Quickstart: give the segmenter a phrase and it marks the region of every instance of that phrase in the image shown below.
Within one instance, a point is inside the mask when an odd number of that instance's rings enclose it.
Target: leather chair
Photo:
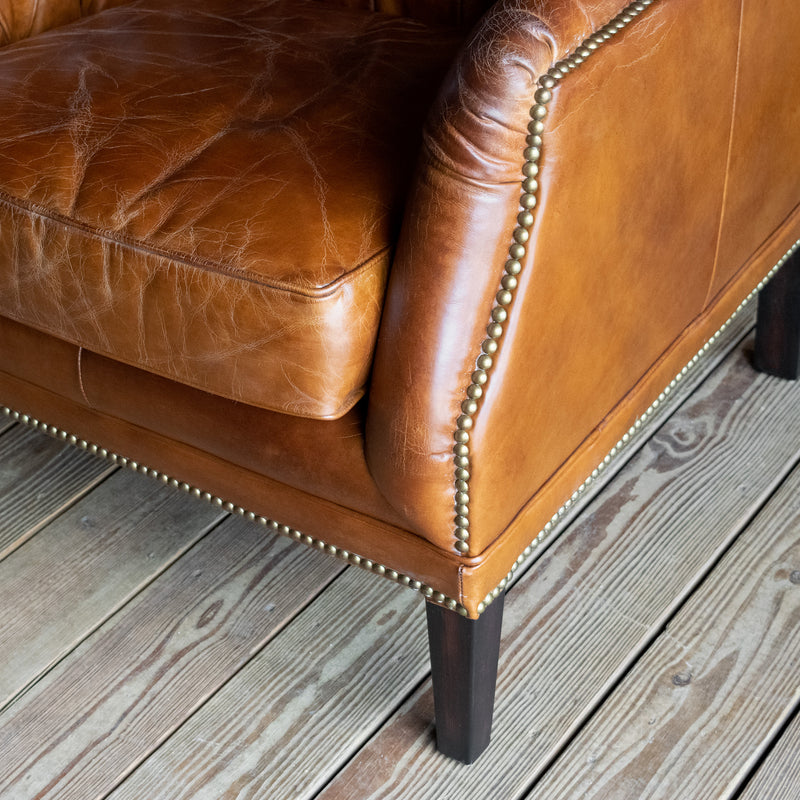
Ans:
[[[763,303],[757,356],[766,368],[797,375],[799,331],[800,143],[800,5],[794,0],[637,0],[500,0],[488,9],[474,3],[385,2],[384,11],[323,0],[48,0],[0,0],[0,400],[13,418],[217,503],[265,527],[418,592],[427,600],[439,748],[469,762],[488,744],[504,589],[509,579],[568,508],[639,431],[736,310],[782,266]]]

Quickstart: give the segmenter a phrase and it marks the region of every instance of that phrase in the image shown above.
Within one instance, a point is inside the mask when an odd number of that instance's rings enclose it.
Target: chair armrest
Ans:
[[[0,0],[0,46],[9,44],[22,39],[30,37],[105,9],[125,3],[131,0],[46,0]]]
[[[619,6],[618,0],[594,3],[589,11],[580,0],[524,3],[502,0],[488,12],[465,45],[446,80],[424,132],[423,154],[391,274],[370,391],[367,437],[369,465],[381,489],[417,530],[442,547],[453,549],[454,506],[453,436],[490,317],[493,299],[498,290],[519,207],[521,172],[528,124],[539,77],[613,15]]]
[[[621,16],[617,2],[531,2],[501,2],[486,16],[457,61],[427,127],[422,163],[391,275],[370,395],[366,445],[369,465],[381,490],[421,535],[451,552],[478,557],[510,526],[525,521],[527,544],[626,432],[715,329],[721,308],[736,309],[729,296],[714,299],[742,265],[717,263],[736,84],[741,9],[723,1],[706,4],[701,15],[668,0],[634,4]],[[533,196],[531,218],[519,223]],[[746,255],[755,252],[763,239],[753,240]]]

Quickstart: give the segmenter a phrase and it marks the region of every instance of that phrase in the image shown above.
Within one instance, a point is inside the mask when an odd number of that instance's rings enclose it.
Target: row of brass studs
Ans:
[[[534,218],[533,214],[537,201],[539,164],[547,107],[552,98],[552,91],[563,78],[590,57],[593,52],[619,32],[656,0],[636,0],[612,20],[590,36],[566,58],[558,62],[544,75],[539,78],[530,117],[524,152],[522,191],[518,216],[499,289],[496,295],[484,341],[462,403],[454,435],[455,549],[463,554],[469,553],[470,525],[469,495],[470,467],[470,435],[479,406],[479,402],[486,390],[494,360],[518,283]]]
[[[353,565],[408,587],[430,600],[468,617],[468,610],[455,600],[421,582],[378,563],[327,543],[245,509],[123,456],[118,455],[29,416],[2,406],[2,413],[15,421],[77,447],[120,466],[128,468],[204,500],[229,512],[243,517],[276,533],[337,557]],[[651,405],[636,421],[572,495],[556,512],[534,539],[519,556],[504,579],[477,607],[478,615],[505,590],[512,577],[519,568],[555,528],[567,513],[609,466],[635,439],[648,421],[664,403],[745,307],[751,302],[778,271],[800,248],[799,238],[738,307],[730,317],[665,388]]]
[[[520,555],[505,578],[500,583],[476,608],[479,614],[504,591],[515,573],[519,568],[554,529],[567,513],[609,466],[621,452],[629,446],[653,416],[691,371],[709,351],[718,339],[744,309],[751,302],[778,271],[796,252],[800,251],[800,239],[798,239],[748,296],[739,305],[731,316],[682,369],[651,405],[636,421],[567,501],[561,506],[531,543]]]
[[[49,435],[117,465],[147,476],[212,504],[231,514],[241,516],[275,533],[336,557],[352,565],[381,576],[414,590],[430,601],[443,606],[464,616],[468,615],[467,609],[451,598],[418,580],[369,559],[310,536],[288,526],[254,513],[205,491],[101,447],[23,413],[1,406],[2,413],[16,422]]]

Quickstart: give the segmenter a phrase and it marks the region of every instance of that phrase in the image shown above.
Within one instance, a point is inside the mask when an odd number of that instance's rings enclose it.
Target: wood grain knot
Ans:
[[[688,672],[684,672],[676,674],[672,677],[672,683],[676,686],[684,686],[688,685],[691,681],[692,677],[691,673],[687,671]]]

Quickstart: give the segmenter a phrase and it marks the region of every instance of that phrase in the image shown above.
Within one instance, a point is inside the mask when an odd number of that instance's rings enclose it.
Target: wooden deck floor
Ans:
[[[493,744],[472,768],[451,763],[434,752],[423,604],[415,594],[266,533],[262,529],[135,473],[116,468],[5,419],[0,425],[0,799],[142,800],[245,798],[343,800],[406,798],[437,800],[620,798],[797,800],[800,788],[800,385],[758,375],[749,366],[751,319],[742,318],[681,385],[655,430],[595,494],[577,507],[511,590],[507,599]]]

